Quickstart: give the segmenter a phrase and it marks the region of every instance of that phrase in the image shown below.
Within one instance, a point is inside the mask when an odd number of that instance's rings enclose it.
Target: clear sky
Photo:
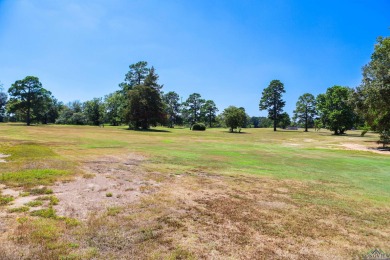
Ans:
[[[291,115],[298,97],[306,91],[315,95],[325,92],[328,87],[335,85],[356,87],[361,81],[361,67],[369,61],[377,36],[390,36],[390,0],[349,1],[289,0],[187,0],[0,0],[0,81],[7,90],[12,83],[29,75],[37,76],[46,88],[58,99],[65,102],[76,100],[84,101],[105,95],[119,89],[118,84],[122,82],[130,64],[144,60],[157,69],[164,92],[175,91],[185,100],[189,94],[196,92],[201,94],[203,98],[214,100],[221,111],[229,105],[243,106],[251,116],[267,115],[265,111],[260,112],[258,108],[262,90],[274,79],[279,79],[285,86],[286,111]]]

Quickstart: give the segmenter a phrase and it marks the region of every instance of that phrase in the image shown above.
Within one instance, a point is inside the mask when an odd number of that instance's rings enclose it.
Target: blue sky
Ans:
[[[333,85],[356,87],[361,81],[361,67],[369,61],[377,36],[388,36],[390,32],[390,0],[346,1],[263,0],[259,1],[243,0],[193,0],[109,0],[62,0],[0,0],[0,81],[7,90],[14,81],[29,75],[38,76],[44,87],[60,100],[66,102],[76,100],[86,101],[95,97],[101,97],[118,89],[118,84],[122,82],[130,64],[143,60],[154,66],[164,87],[163,92],[175,91],[185,100],[189,94],[196,92],[201,94],[203,98],[214,100],[221,111],[229,105],[244,106],[248,114],[255,116],[266,115],[266,111],[260,112],[258,106],[262,90],[274,79],[278,79],[285,84],[286,111],[291,115],[299,96],[307,92],[317,95]]]

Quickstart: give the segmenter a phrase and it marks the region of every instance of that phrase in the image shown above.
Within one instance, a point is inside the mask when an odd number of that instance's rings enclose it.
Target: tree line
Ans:
[[[344,134],[347,130],[359,127],[379,132],[382,140],[388,140],[390,125],[390,37],[378,37],[370,62],[363,67],[363,77],[361,85],[355,88],[343,86],[334,86],[327,89],[325,93],[315,96],[309,93],[305,93],[298,98],[292,119],[283,109],[286,104],[282,97],[285,92],[284,85],[280,80],[272,80],[268,86],[262,92],[259,104],[259,109],[268,111],[268,117],[250,117],[243,107],[230,106],[218,115],[218,109],[214,101],[203,99],[199,93],[192,93],[183,103],[178,93],[171,91],[166,93],[162,92],[163,86],[158,83],[159,77],[154,67],[149,67],[147,61],[141,61],[130,65],[123,82],[119,83],[119,89],[103,98],[97,98],[84,102],[74,101],[67,104],[58,101],[51,92],[45,89],[37,77],[31,76],[15,81],[8,90],[9,100],[0,85],[0,121],[24,121],[29,125],[33,123],[83,124],[98,125],[104,124],[117,125],[127,124],[132,129],[146,129],[152,126],[163,125],[169,127],[180,125],[192,126],[196,123],[202,123],[208,127],[229,127],[231,132],[247,127],[273,127],[275,132],[278,127],[285,128],[292,125],[304,127],[306,132],[310,128],[326,128],[337,134]]]

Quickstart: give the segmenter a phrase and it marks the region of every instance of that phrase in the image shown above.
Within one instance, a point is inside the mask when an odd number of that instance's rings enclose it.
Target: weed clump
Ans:
[[[35,201],[30,201],[30,202],[23,204],[26,206],[31,207],[35,207],[42,206],[43,204],[43,202],[38,200],[33,200]]]
[[[37,188],[31,189],[30,188],[29,193],[33,195],[37,195],[52,194],[53,192],[52,190],[47,188],[48,187],[44,187],[40,188]]]
[[[49,218],[56,219],[57,217],[55,210],[52,207],[48,207],[50,208],[44,209],[33,211],[29,214],[32,216],[38,216],[44,218]]]
[[[23,207],[12,208],[7,211],[10,213],[18,213],[25,212],[29,211],[29,207],[25,206],[21,206]]]
[[[3,206],[8,204],[15,199],[11,196],[2,196],[0,193],[0,206]]]

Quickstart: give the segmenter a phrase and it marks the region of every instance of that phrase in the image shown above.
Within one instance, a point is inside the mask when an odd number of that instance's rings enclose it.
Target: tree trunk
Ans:
[[[307,107],[306,105],[305,112],[305,132],[308,132],[308,118],[307,111]]]
[[[273,103],[273,109],[274,125],[274,131],[276,131],[276,123],[277,119],[276,110],[277,112],[276,105],[276,101],[275,92],[274,90]]]

